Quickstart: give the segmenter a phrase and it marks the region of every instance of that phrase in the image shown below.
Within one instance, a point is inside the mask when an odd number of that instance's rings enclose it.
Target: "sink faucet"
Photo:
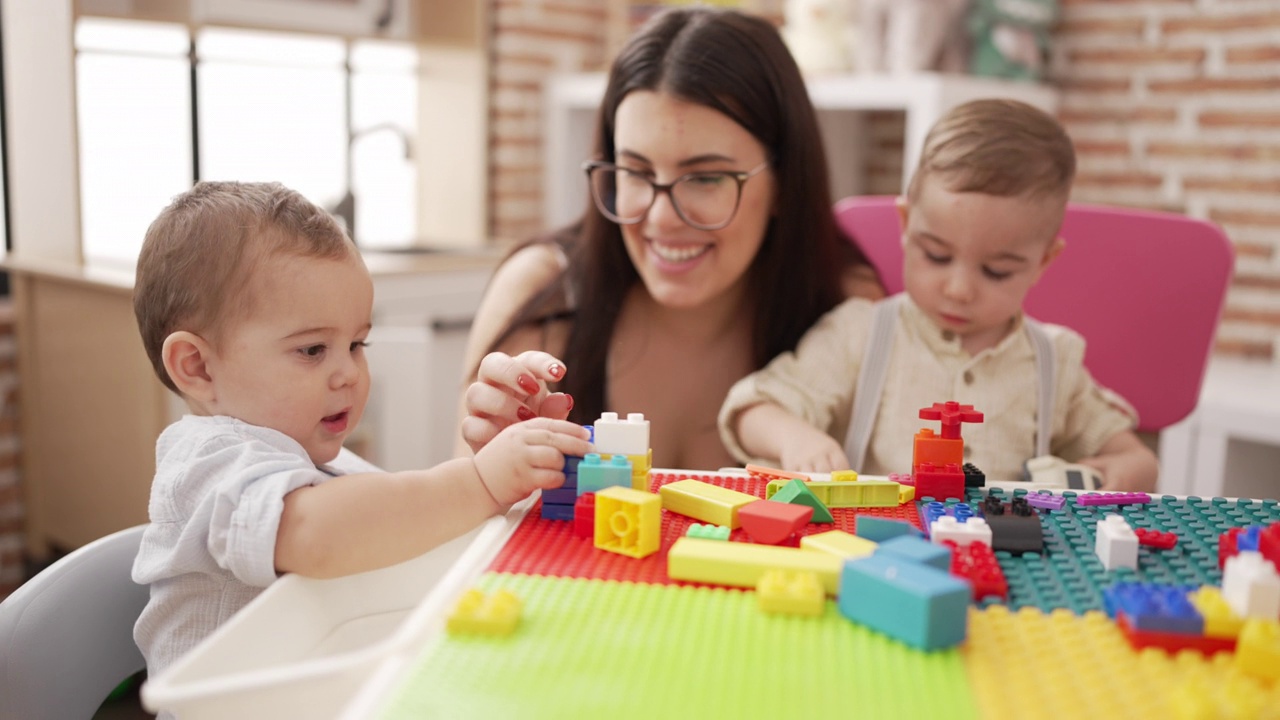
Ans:
[[[390,131],[400,138],[403,145],[403,157],[407,160],[412,159],[413,155],[412,139],[402,127],[389,122],[374,125],[355,131],[349,129],[347,145],[346,190],[340,201],[330,209],[330,213],[341,219],[353,241],[357,241],[355,218],[355,200],[353,188],[354,145],[359,138],[380,131]],[[348,88],[348,128],[350,128],[350,92]]]

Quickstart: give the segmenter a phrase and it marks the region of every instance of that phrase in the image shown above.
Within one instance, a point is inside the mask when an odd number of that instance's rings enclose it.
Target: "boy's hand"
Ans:
[[[1101,489],[1111,491],[1142,492],[1153,492],[1156,488],[1159,468],[1158,461],[1153,453],[1131,431],[1118,434],[1105,443],[1096,456],[1079,460],[1078,462],[1098,470],[1102,477],[1103,484]]]
[[[841,446],[836,440],[820,430],[807,426],[802,429],[791,427],[789,435],[783,442],[782,451],[779,460],[783,469],[800,472],[827,472],[850,469],[850,463]]]
[[[564,364],[549,354],[538,351],[528,351],[514,358],[504,353],[495,352],[485,356],[478,367],[477,380],[466,389],[465,400],[467,415],[461,423],[462,437],[475,454],[504,429],[517,423],[539,417],[564,420],[573,406],[572,396],[562,393],[551,393],[546,384],[563,379],[566,372]]]
[[[506,506],[523,499],[537,489],[559,488],[565,479],[562,471],[566,455],[584,455],[592,451],[586,428],[564,420],[538,418],[511,425],[500,431],[476,453],[473,462],[482,482],[498,504]]]

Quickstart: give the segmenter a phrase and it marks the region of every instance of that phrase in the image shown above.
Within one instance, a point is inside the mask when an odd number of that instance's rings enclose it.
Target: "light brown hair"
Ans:
[[[917,200],[922,182],[929,177],[939,177],[948,191],[956,193],[973,192],[1003,197],[1047,198],[1060,196],[1065,204],[1075,174],[1076,162],[1072,141],[1055,118],[1026,103],[1001,99],[982,99],[959,105],[942,116],[933,126],[926,137],[918,166],[908,188],[908,200]]]
[[[163,365],[162,350],[166,338],[175,331],[188,330],[213,343],[229,322],[244,317],[254,305],[250,283],[254,266],[271,256],[280,254],[325,259],[342,259],[358,251],[333,217],[300,194],[276,183],[202,182],[174,199],[149,226],[138,260],[134,293],[134,310],[146,352],[160,380],[174,392],[178,391]]]

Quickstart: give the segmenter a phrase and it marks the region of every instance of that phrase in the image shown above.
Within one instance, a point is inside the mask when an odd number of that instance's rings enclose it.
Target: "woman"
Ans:
[[[474,451],[508,424],[540,415],[591,423],[605,410],[643,413],[650,422],[654,467],[715,468],[734,463],[717,434],[716,415],[731,384],[794,345],[807,328],[849,293],[877,297],[882,293],[866,260],[836,229],[819,129],[799,71],[774,27],[762,19],[732,11],[695,8],[670,10],[654,18],[627,43],[613,64],[599,116],[595,161],[587,165],[593,201],[583,218],[571,227],[516,250],[496,272],[478,312],[468,348],[468,367],[477,368],[476,382],[466,392],[463,438]],[[561,380],[558,393],[549,393],[545,383]]]

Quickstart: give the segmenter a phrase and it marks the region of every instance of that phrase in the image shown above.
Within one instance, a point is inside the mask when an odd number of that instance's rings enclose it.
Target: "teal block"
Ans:
[[[884,553],[910,561],[933,567],[946,572],[950,569],[951,551],[946,546],[935,544],[914,535],[901,535],[880,543],[876,549],[877,554]]]
[[[920,531],[909,523],[868,515],[857,515],[855,523],[855,535],[879,543],[904,535],[921,537]]]
[[[951,647],[965,641],[967,625],[967,612],[971,591],[969,583],[930,566],[917,563],[897,555],[878,552],[870,556],[847,561],[842,571],[837,604],[840,612],[850,620],[921,650],[933,650]]]
[[[579,497],[586,493],[593,493],[612,486],[631,487],[631,463],[625,456],[615,455],[607,462],[602,462],[599,453],[588,453],[578,465],[577,493]]]

